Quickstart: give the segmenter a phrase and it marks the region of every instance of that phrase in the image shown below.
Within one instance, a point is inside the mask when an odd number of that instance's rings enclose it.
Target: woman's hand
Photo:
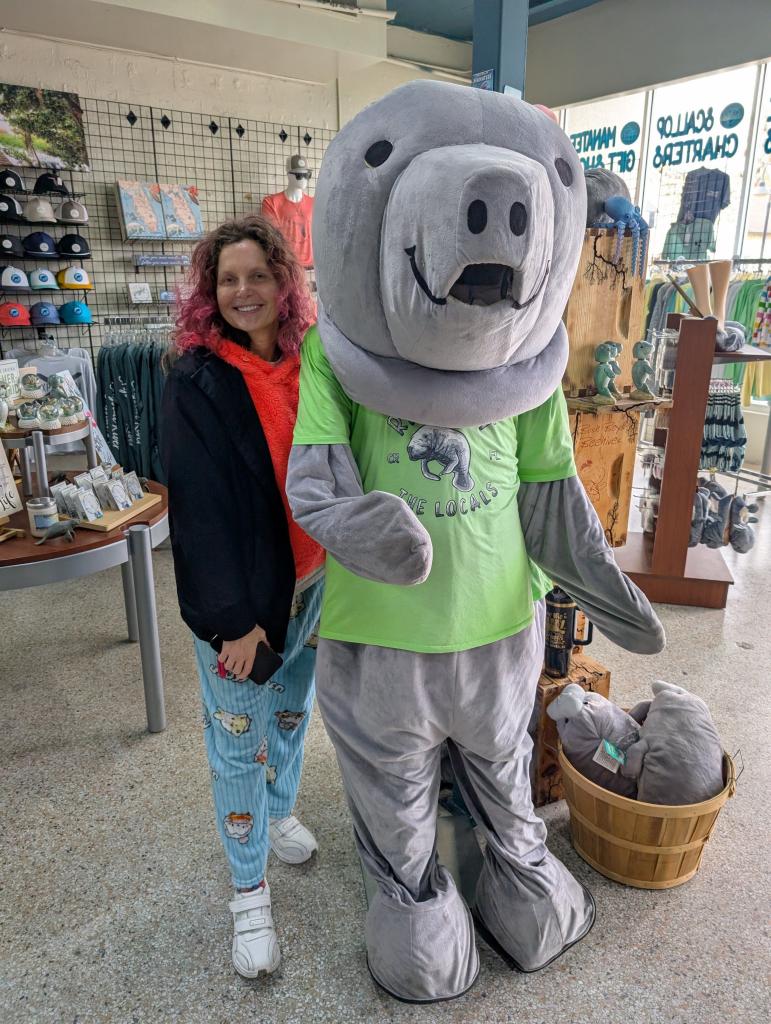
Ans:
[[[259,643],[263,642],[269,646],[265,631],[257,624],[249,633],[238,639],[231,641],[224,641],[218,660],[224,665],[225,669],[232,673],[238,681],[242,681],[246,679],[255,659],[256,649]]]

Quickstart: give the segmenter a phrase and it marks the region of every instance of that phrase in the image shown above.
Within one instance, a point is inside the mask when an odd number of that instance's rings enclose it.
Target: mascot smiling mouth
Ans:
[[[411,246],[404,251],[409,258],[412,271],[418,285],[434,305],[445,306],[450,296],[466,305],[488,306],[504,300],[510,300],[514,309],[521,310],[530,305],[543,290],[550,271],[550,263],[548,260],[541,280],[531,297],[521,303],[513,297],[514,269],[508,266],[500,264],[468,264],[450,289],[448,297],[437,297],[431,291],[417,264],[416,255],[416,246]]]

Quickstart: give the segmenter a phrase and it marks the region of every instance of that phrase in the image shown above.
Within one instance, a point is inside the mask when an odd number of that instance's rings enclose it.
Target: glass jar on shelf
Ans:
[[[653,331],[654,340],[656,345],[655,368],[655,381],[657,393],[661,397],[671,397],[673,391],[679,331],[666,328],[660,331]]]

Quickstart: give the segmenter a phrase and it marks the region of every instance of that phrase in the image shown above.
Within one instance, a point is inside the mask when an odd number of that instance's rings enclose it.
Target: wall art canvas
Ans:
[[[164,216],[167,239],[199,239],[204,232],[197,187],[193,185],[173,184],[160,184],[159,187]]]
[[[0,83],[0,165],[38,167],[58,170],[89,171],[90,167],[83,124],[83,113],[77,94]]]
[[[163,209],[159,184],[127,180],[118,180],[116,184],[117,200],[124,240],[128,241],[141,240],[164,240],[166,236]]]

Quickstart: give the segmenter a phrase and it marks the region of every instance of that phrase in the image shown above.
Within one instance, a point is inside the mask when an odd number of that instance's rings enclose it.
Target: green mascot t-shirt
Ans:
[[[532,411],[481,427],[452,429],[425,425],[377,413],[353,402],[344,392],[326,358],[316,327],[309,330],[301,350],[300,399],[294,437],[295,445],[350,444],[366,492],[381,490],[402,497],[431,535],[434,559],[429,577],[419,585],[408,587],[370,581],[351,573],[328,554],[325,591],[319,636],[330,639],[430,653],[459,651],[485,645],[523,630],[533,619],[533,602],[550,590],[551,583],[527,557],[516,501],[519,483],[561,480],[576,474],[566,404],[560,388],[544,404]]]

